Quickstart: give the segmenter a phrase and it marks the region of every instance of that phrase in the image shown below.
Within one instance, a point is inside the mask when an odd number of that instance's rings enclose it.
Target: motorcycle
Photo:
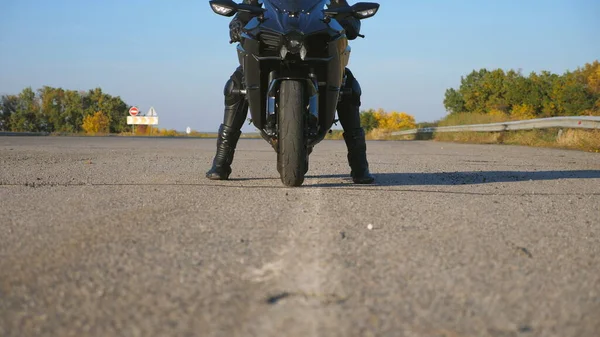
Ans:
[[[308,170],[309,157],[314,147],[324,139],[333,125],[337,105],[343,95],[350,95],[351,91],[342,89],[346,80],[344,75],[351,51],[346,35],[338,20],[351,16],[361,20],[374,16],[380,7],[378,3],[360,2],[353,5],[333,8],[324,8],[330,0],[262,0],[263,7],[235,3],[231,0],[212,0],[208,2],[216,14],[229,17],[239,12],[251,13],[252,18],[243,29],[242,40],[237,46],[237,54],[244,73],[243,88],[238,91],[248,102],[252,123],[259,131],[263,139],[271,145],[277,154],[277,168],[284,185],[293,187],[302,185]]]

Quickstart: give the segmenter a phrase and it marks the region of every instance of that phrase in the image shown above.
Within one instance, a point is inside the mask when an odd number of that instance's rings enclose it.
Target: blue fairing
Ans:
[[[322,9],[325,4],[329,2],[328,0],[262,0],[265,6],[271,5],[277,10],[281,12],[309,12],[315,9]]]
[[[289,1],[283,0],[264,0],[263,3],[266,10],[264,14],[264,19],[260,25],[262,30],[270,30],[282,34],[286,34],[292,31],[298,31],[305,35],[308,35],[333,28],[337,30],[342,28],[335,22],[328,24],[322,21],[324,17],[323,10],[325,6],[329,1],[327,0],[293,0]],[[258,26],[259,22],[252,20],[245,29],[252,30]]]

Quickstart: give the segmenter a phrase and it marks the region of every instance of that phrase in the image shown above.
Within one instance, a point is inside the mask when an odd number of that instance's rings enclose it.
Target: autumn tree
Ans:
[[[92,115],[88,115],[84,118],[82,127],[85,132],[89,134],[105,134],[109,132],[110,118],[101,111],[97,111]]]
[[[378,123],[377,129],[380,129],[390,131],[395,131],[405,129],[411,129],[416,127],[416,125],[414,117],[404,112],[394,112],[386,113],[380,108],[374,115]]]
[[[600,62],[597,60],[592,63],[585,64],[582,68],[578,68],[575,73],[579,78],[580,82],[585,84],[586,88],[591,94],[596,95],[600,95]]]
[[[532,119],[536,118],[536,113],[534,107],[530,105],[526,104],[521,104],[519,105],[514,105],[511,110],[510,115],[511,119],[516,120],[521,120]]]

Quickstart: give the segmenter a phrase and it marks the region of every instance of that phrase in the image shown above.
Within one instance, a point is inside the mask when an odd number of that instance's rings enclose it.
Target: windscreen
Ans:
[[[295,12],[308,11],[314,9],[312,8],[319,4],[325,5],[323,4],[327,0],[264,0],[264,2],[268,2],[281,11],[291,12]]]

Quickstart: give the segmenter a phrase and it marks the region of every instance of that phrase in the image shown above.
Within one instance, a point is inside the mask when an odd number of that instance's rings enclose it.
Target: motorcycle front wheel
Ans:
[[[277,157],[278,170],[282,181],[284,185],[292,187],[300,186],[304,183],[305,174],[307,170],[307,149],[304,134],[305,124],[304,89],[301,81],[290,80],[286,80],[281,83],[279,95],[278,124],[278,145],[279,149]]]

